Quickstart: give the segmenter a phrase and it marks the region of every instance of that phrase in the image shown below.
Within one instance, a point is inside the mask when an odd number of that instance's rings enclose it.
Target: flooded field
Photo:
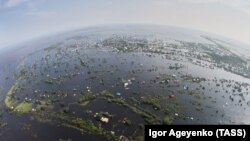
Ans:
[[[176,39],[171,41],[158,36],[131,33],[103,32],[99,30],[95,32],[90,30],[78,32],[62,39],[55,39],[56,42],[45,45],[38,48],[33,47],[5,52],[1,57],[0,91],[1,105],[0,128],[0,141],[12,140],[17,137],[24,141],[31,140],[44,141],[48,140],[65,141],[73,141],[81,139],[92,140],[143,140],[144,124],[250,124],[250,97],[249,93],[250,85],[249,77],[250,73],[248,60],[233,53],[214,39],[206,36],[201,36],[202,42],[198,42]]]

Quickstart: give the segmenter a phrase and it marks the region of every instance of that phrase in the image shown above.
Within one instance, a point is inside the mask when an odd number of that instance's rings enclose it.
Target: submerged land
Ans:
[[[17,60],[13,70],[8,76],[2,76],[9,86],[1,91],[3,98],[2,112],[0,127],[3,133],[0,137],[6,140],[12,137],[3,136],[16,125],[11,124],[12,120],[16,119],[15,123],[19,125],[18,130],[22,131],[25,137],[34,140],[49,140],[68,141],[80,139],[119,140],[132,140],[136,141],[143,140],[144,124],[247,124],[246,116],[248,116],[250,103],[249,99],[250,77],[249,59],[236,53],[216,39],[206,36],[199,36],[208,43],[182,40],[181,39],[167,40],[150,35],[138,34],[106,34],[94,32],[90,34],[80,34],[69,37],[40,49],[34,50]],[[46,133],[46,129],[57,129],[50,133]],[[46,139],[43,135],[53,134]]]

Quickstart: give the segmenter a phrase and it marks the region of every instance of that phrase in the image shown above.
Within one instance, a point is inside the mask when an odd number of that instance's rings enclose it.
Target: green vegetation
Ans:
[[[245,100],[245,98],[243,93],[240,93],[239,95],[244,102]]]
[[[91,92],[84,92],[80,98],[78,102],[79,104],[84,105],[88,104],[89,102],[95,99],[97,95],[96,95]]]
[[[155,108],[160,109],[161,107],[161,102],[160,104],[161,97],[154,97],[151,96],[144,98],[142,101],[143,104],[145,104],[153,106],[153,108]]]
[[[215,53],[206,53],[214,60],[216,61],[214,62],[221,63],[225,63],[237,66],[237,65],[241,64],[245,64],[248,63],[241,58],[235,55],[233,56],[234,55],[227,56],[229,55],[219,55]]]
[[[114,95],[108,91],[106,90],[102,90],[100,93],[100,95],[108,98],[114,98]]]
[[[66,114],[68,114],[70,111],[69,107],[65,107],[63,108],[62,108],[60,112]]]
[[[137,114],[141,115],[144,119],[145,121],[146,122],[150,124],[151,124],[155,123],[159,121],[158,117],[150,112],[140,107],[133,105],[135,106],[131,106],[127,105],[131,110]]]
[[[30,112],[32,108],[32,104],[27,102],[22,102],[16,106],[14,110],[16,112],[19,114],[23,114],[28,113]]]
[[[139,48],[148,48],[148,41],[145,39],[138,40],[134,39],[124,39],[120,37],[113,37],[108,39],[107,39],[102,42],[101,44],[104,46],[112,47],[118,50],[118,51],[125,52],[130,52],[134,51]]]
[[[80,102],[80,105],[82,106],[86,106],[91,102],[89,101],[83,101],[85,102]]]
[[[142,136],[137,136],[133,138],[132,141],[144,141],[144,137]]]
[[[112,102],[119,105],[126,106],[127,106],[125,99],[121,97],[117,97],[119,98],[115,98],[111,99],[111,103]]]
[[[37,102],[36,105],[36,109],[38,112],[41,111],[49,110],[53,109],[53,106],[51,100],[41,100]]]
[[[86,62],[85,64],[85,61],[84,61],[80,58],[79,57],[80,63],[82,66],[85,66]]]
[[[13,111],[18,114],[22,114],[29,113],[31,111],[32,107],[32,103],[26,102],[27,101],[19,102],[20,101],[13,98],[13,94],[19,90],[20,88],[20,87],[17,82],[9,89],[9,90],[5,98],[4,103],[5,101],[5,106],[7,110]]]
[[[18,74],[17,77],[18,80],[20,80],[24,79],[28,72],[22,68]]]
[[[78,127],[83,128],[87,128],[88,130],[92,130],[97,133],[98,132],[100,132],[100,130],[96,127],[95,126],[92,122],[93,121],[86,121],[80,118],[74,118],[76,119],[72,119],[71,123],[74,125],[76,125]]]
[[[167,117],[166,115],[163,119],[163,124],[164,124],[168,125],[172,123],[174,119],[172,116],[167,115]]]
[[[64,43],[60,42],[59,43],[52,45],[51,45],[43,50],[49,52],[54,50],[55,50],[55,49],[60,47],[60,45]]]
[[[98,115],[100,120],[101,117],[105,117],[112,118],[115,116],[107,112],[99,112]]]
[[[17,101],[14,101],[12,97],[13,97],[13,95],[19,88],[18,83],[15,83],[9,90],[6,96],[4,101],[5,103],[6,109],[11,110],[9,109],[13,109],[12,106],[14,107],[17,103]]]
[[[49,84],[53,84],[53,81],[51,77],[48,77],[46,81],[45,79],[45,83]]]
[[[133,123],[132,122],[130,119],[126,118],[124,118],[123,121],[124,124],[129,126]]]
[[[5,122],[0,121],[0,131],[2,127],[3,128],[7,126],[8,124],[9,123]]]
[[[206,81],[206,79],[205,78],[195,77],[191,75],[184,75],[180,77],[185,81],[189,81],[196,82],[198,83],[202,81]]]
[[[72,141],[72,139],[65,139],[59,138],[59,140],[57,141]]]
[[[197,111],[202,111],[202,109],[200,101],[196,100],[193,100],[192,102],[192,106],[193,104],[195,108]]]
[[[7,109],[10,109],[12,105],[12,100],[11,99],[13,98],[11,98],[13,94],[13,92],[16,88],[15,85],[13,85],[8,92],[5,99],[5,105]]]
[[[182,88],[176,88],[176,90],[175,90],[177,94],[184,94],[188,91]]]
[[[95,126],[92,121],[88,120],[84,120],[80,118],[69,118],[69,116],[67,120],[71,123],[69,123],[72,128],[80,130],[80,131],[84,132],[84,131],[92,134],[104,136],[106,138],[110,140],[118,140],[118,137],[112,134],[110,133],[112,132],[107,131],[100,127]]]
[[[181,64],[175,63],[174,65],[171,65],[170,64],[169,69],[173,69],[177,70],[182,68],[185,67]]]

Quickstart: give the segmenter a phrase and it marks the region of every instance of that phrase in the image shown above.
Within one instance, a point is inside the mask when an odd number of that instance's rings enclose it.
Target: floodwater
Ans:
[[[220,69],[210,69],[195,65],[187,61],[181,61],[169,60],[160,54],[153,54],[149,56],[147,53],[137,52],[125,53],[115,52],[107,48],[88,48],[83,47],[80,55],[74,50],[69,48],[58,53],[58,50],[53,50],[49,53],[45,51],[37,52],[25,58],[26,68],[31,71],[27,74],[32,74],[21,84],[26,87],[25,94],[20,94],[21,99],[28,97],[34,100],[40,97],[32,93],[36,90],[43,91],[55,92],[55,94],[50,96],[51,99],[60,99],[59,93],[64,92],[69,94],[61,101],[65,103],[70,103],[76,101],[80,98],[80,92],[88,87],[94,92],[99,92],[102,90],[107,90],[112,93],[120,92],[124,98],[134,97],[139,98],[145,95],[153,95],[157,94],[166,97],[174,93],[177,104],[186,108],[182,111],[173,110],[171,114],[176,116],[173,124],[249,124],[250,111],[248,102],[249,98],[248,86],[241,91],[245,98],[235,95],[231,92],[232,88],[221,87],[228,83],[220,84],[220,87],[216,86],[220,79],[232,80],[233,85],[236,82],[250,83],[249,79],[243,77]],[[1,93],[0,97],[1,101],[2,112],[0,120],[9,123],[6,127],[0,129],[0,140],[5,141],[18,139],[23,141],[30,140],[51,140],[68,139],[77,140],[81,139],[96,140],[106,140],[99,136],[85,134],[83,135],[76,130],[64,127],[57,123],[53,124],[41,123],[35,120],[31,120],[29,115],[19,116],[6,112],[4,106],[4,99],[9,89],[14,83],[14,74],[20,71],[17,66],[22,60],[34,48],[30,48],[31,50],[27,51],[19,50],[4,54],[0,59],[0,87]],[[87,118],[92,120],[97,124],[92,117],[87,116],[85,111],[90,110],[94,113],[103,111],[111,113],[115,115],[113,122],[125,116],[130,118],[135,123],[144,123],[143,118],[133,113],[130,109],[116,105],[100,99],[96,99],[87,106],[83,108],[73,104],[69,106],[70,110],[78,117]],[[123,125],[112,127],[113,121],[108,125],[104,125],[105,129],[117,131],[116,133],[123,134],[130,137],[139,126],[133,125],[128,127]],[[178,94],[175,89],[183,89],[184,84],[190,87],[189,89],[196,90],[200,92],[199,98],[195,98],[194,96],[185,94]],[[208,80],[198,83],[181,81],[181,75],[188,74],[197,77],[203,77]],[[178,82],[171,82],[167,85],[159,83],[156,77],[162,74],[173,76],[173,74]],[[63,81],[59,84],[49,85],[45,83],[40,83],[45,80],[48,74],[53,78],[60,77]],[[177,63],[182,64],[184,67],[177,70],[173,69],[169,69],[169,66]],[[136,79],[128,87],[129,89],[124,88],[124,81],[132,78]],[[79,66],[79,57],[84,60],[88,67],[83,67]],[[28,124],[32,130],[22,130],[23,124]],[[50,56],[48,63],[42,58],[49,54]],[[37,63],[37,69],[32,68],[33,63]],[[195,100],[198,104],[198,111],[194,104]],[[155,111],[149,107],[145,107],[149,110]],[[230,96],[234,98],[234,100],[230,100]],[[103,80],[102,84],[99,80]],[[56,104],[55,107],[60,108]],[[230,91],[231,93],[225,92]]]

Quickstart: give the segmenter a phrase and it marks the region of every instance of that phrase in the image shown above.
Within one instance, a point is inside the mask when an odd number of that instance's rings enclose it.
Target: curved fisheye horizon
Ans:
[[[60,5],[58,0],[46,1],[48,0],[40,0],[36,1],[32,0],[0,0],[0,18],[2,19],[0,23],[0,43],[2,47],[5,47],[28,41],[34,38],[42,37],[42,36],[84,27],[102,25],[132,23],[147,24],[159,24],[161,25],[182,27],[212,33],[232,39],[236,40],[249,45],[250,32],[248,26],[250,23],[249,1],[245,0],[210,0],[206,1],[196,0],[179,0],[175,1],[171,0],[159,0],[155,1],[151,0],[147,0],[143,1],[139,0],[118,1],[110,0],[106,1],[98,0],[91,1],[82,0],[84,1],[77,0],[72,2],[66,1],[60,1]]]
[[[0,0],[0,141],[76,141],[80,140],[113,141],[141,141],[149,139],[164,140],[180,140],[211,139],[220,136],[220,140],[225,140],[224,136],[234,136],[234,139],[243,138],[248,141],[250,136],[248,136],[250,121],[250,40],[250,2],[246,0],[127,0],[76,0],[72,1],[64,0]]]
[[[125,23],[119,24],[116,23],[112,24],[106,24],[100,25],[98,24],[96,25],[82,26],[69,29],[62,30],[54,32],[46,33],[44,35],[40,35],[36,37],[32,37],[32,38],[5,46],[1,46],[0,50],[10,50],[13,48],[20,48],[27,45],[31,44],[38,41],[45,42],[46,40],[44,39],[47,39],[47,43],[49,39],[49,38],[55,36],[66,36],[68,32],[69,33],[73,33],[74,31],[89,30],[94,30],[99,28],[112,27],[112,28],[117,27],[138,27],[142,26],[145,30],[146,27],[160,27],[169,29],[173,28],[171,29],[178,31],[182,30],[191,32],[199,34],[200,36],[205,35],[220,39],[226,41],[230,44],[234,44],[240,46],[244,48],[249,48],[250,50],[250,45],[238,40],[234,39],[214,33],[203,31],[201,30],[184,27],[171,25],[157,24],[153,24],[133,23]]]

